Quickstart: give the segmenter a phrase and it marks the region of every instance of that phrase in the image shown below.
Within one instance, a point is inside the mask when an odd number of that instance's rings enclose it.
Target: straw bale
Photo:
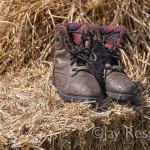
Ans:
[[[0,89],[0,149],[49,149],[53,150],[57,149],[78,150],[93,150],[97,149],[101,150],[116,149],[149,149],[150,143],[150,134],[146,139],[145,137],[139,138],[135,136],[126,137],[126,129],[132,126],[134,131],[150,131],[150,98],[149,91],[150,71],[150,10],[149,12],[150,5],[149,0],[120,0],[116,1],[110,0],[99,0],[101,1],[91,0],[76,1],[64,0],[1,0],[0,3]],[[135,81],[142,96],[136,101],[131,103],[127,102],[123,103],[106,99],[103,103],[92,105],[87,102],[83,103],[68,103],[60,99],[57,93],[57,89],[52,84],[51,78],[53,67],[53,55],[54,27],[57,23],[76,22],[80,22],[85,21],[102,25],[125,25],[127,34],[138,46],[133,45],[126,41],[127,51],[121,50],[122,61],[130,78]],[[95,127],[107,132],[107,136],[103,135],[103,137],[99,138],[94,137]],[[114,138],[108,137],[108,131],[115,131],[120,133],[118,138],[114,141]]]

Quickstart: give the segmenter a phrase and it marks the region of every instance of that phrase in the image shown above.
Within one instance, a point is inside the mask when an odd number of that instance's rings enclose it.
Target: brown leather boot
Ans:
[[[124,100],[130,100],[135,99],[138,97],[136,85],[129,78],[123,70],[122,66],[121,65],[121,61],[119,53],[119,48],[124,48],[120,46],[120,42],[124,33],[124,27],[122,26],[105,26],[91,25],[90,29],[89,27],[89,32],[90,32],[93,38],[92,39],[92,45],[90,46],[97,56],[97,61],[93,63],[95,67],[97,73],[97,77],[102,88],[104,93],[106,93],[109,97],[113,99]]]
[[[102,96],[101,88],[100,87],[98,82],[95,78],[90,72],[90,68],[89,65],[90,63],[89,54],[84,50],[85,46],[85,34],[83,33],[86,33],[88,28],[88,24],[86,23],[69,23],[65,24],[59,24],[55,26],[55,43],[54,62],[54,66],[53,77],[52,77],[54,85],[57,87],[58,91],[59,94],[62,99],[69,101],[79,101],[77,100],[83,101],[87,100],[91,101],[95,101],[97,102],[101,100]]]

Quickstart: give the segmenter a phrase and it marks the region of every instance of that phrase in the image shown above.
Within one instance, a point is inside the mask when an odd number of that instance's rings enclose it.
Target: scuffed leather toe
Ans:
[[[70,81],[70,83],[67,88],[66,88],[64,92],[70,95],[74,95],[86,97],[100,97],[102,94],[102,92],[100,87],[97,81],[94,76],[87,74],[84,73],[83,75],[82,72],[79,72],[75,79]]]
[[[137,91],[136,85],[128,78],[126,74],[119,72],[113,72],[107,76],[106,83],[106,90],[110,92],[116,93],[127,94],[135,94]]]

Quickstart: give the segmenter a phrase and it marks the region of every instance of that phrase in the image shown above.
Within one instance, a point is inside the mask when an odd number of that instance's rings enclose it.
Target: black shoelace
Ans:
[[[69,65],[74,65],[72,64],[77,63],[77,66],[73,68],[72,72],[73,71],[75,71],[77,73],[79,72],[77,71],[86,70],[88,71],[96,77],[96,73],[95,68],[93,64],[93,62],[97,60],[97,57],[93,50],[92,46],[90,43],[90,48],[86,48],[85,44],[86,44],[87,37],[90,37],[90,40],[93,41],[92,38],[93,40],[93,36],[92,34],[84,33],[84,30],[83,32],[69,31],[69,33],[73,33],[82,34],[80,43],[78,45],[74,42],[73,41],[71,46],[70,43],[70,42],[64,39],[64,34],[62,35],[62,39],[63,45],[67,52],[69,52],[71,57],[70,56],[71,64]],[[92,55],[94,59],[92,60],[90,60],[90,55]],[[73,45],[73,49],[72,47]]]
[[[121,65],[120,53],[119,49],[127,50],[127,48],[122,44],[124,43],[120,43],[120,45],[119,45],[110,39],[109,37],[114,34],[118,34],[121,32],[119,31],[111,31],[107,33],[103,31],[100,32],[101,38],[100,42],[99,40],[97,40],[99,44],[100,43],[102,46],[100,51],[102,51],[100,52],[107,54],[105,55],[106,57],[104,58],[104,62],[110,61],[108,62],[110,62],[110,66],[105,66],[106,73],[104,74],[106,75],[108,70],[117,70],[122,72],[125,73],[122,66]],[[112,43],[112,47],[111,48],[107,48],[105,45],[107,40],[111,42]],[[132,44],[138,45],[132,41],[127,35],[128,34],[124,34],[127,40]]]

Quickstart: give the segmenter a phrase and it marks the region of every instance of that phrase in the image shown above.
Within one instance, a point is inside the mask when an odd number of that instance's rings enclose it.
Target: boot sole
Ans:
[[[136,100],[139,96],[139,94],[138,93],[132,94],[127,94],[115,93],[107,91],[106,90],[106,94],[107,94],[109,98],[116,99],[121,101],[130,100]]]
[[[97,103],[101,101],[102,100],[102,96],[100,97],[87,97],[77,96],[65,94],[64,91],[63,93],[59,86],[56,80],[52,74],[52,78],[53,84],[56,88],[57,86],[58,93],[60,97],[64,100],[68,101],[69,102],[76,102],[81,101],[79,102],[84,102],[88,100],[90,104],[91,103]]]

